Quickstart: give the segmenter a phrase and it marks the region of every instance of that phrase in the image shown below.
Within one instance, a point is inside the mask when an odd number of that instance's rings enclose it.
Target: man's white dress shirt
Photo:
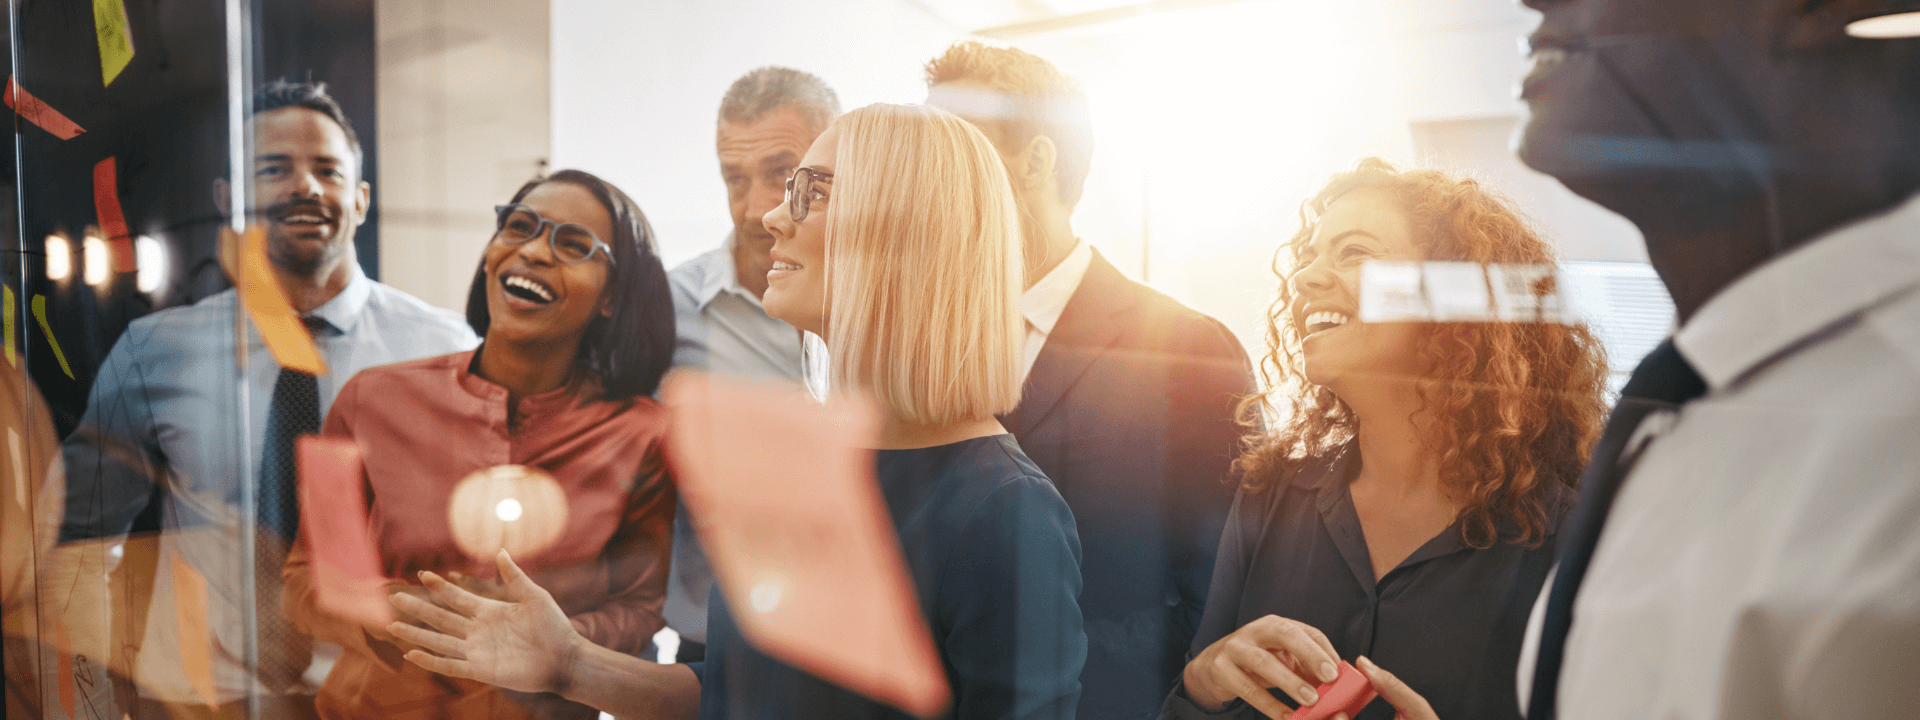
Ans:
[[[1021,301],[1021,312],[1027,323],[1027,336],[1024,344],[1023,375],[1030,372],[1046,341],[1084,277],[1092,261],[1092,249],[1085,240],[1076,240],[1075,246],[1063,260],[1024,292]]]
[[[1575,603],[1558,695],[1561,720],[1656,718],[1664,720],[1920,717],[1920,198],[1836,230],[1754,270],[1717,294],[1675,334],[1676,347],[1707,382],[1707,395],[1648,422],[1661,428],[1620,490]],[[1521,703],[1526,704],[1540,623],[1538,604],[1521,661]]]

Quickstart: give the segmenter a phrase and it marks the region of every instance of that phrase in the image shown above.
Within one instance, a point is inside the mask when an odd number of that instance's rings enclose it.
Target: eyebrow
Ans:
[[[833,172],[815,166],[803,166],[804,168],[813,172],[817,175],[819,179],[831,182],[833,178]]]
[[[1355,236],[1361,236],[1378,241],[1379,238],[1366,230],[1358,229],[1353,229],[1341,233],[1326,240],[1319,244],[1329,248],[1336,246],[1343,240]],[[1310,254],[1319,252],[1313,244],[1309,244],[1304,250]]]
[[[255,155],[254,162],[291,162],[294,156],[287,154],[264,154],[266,155]],[[312,156],[316,161],[321,162],[338,164],[342,162],[341,159],[330,155],[316,155]]]

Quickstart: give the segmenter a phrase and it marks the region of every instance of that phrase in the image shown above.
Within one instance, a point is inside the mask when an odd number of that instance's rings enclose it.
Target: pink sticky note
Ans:
[[[350,438],[309,435],[298,438],[296,448],[302,535],[312,556],[311,565],[318,604],[329,613],[380,627],[394,620],[371,530],[364,483],[364,466],[357,447]]]
[[[97,220],[113,249],[114,270],[123,273],[136,271],[137,265],[132,238],[117,193],[117,165],[114,157],[108,157],[95,164],[93,178]]]
[[[82,128],[62,114],[48,106],[23,88],[19,87],[15,78],[10,76],[4,96],[4,103],[25,119],[65,141],[85,132]]]
[[[1334,681],[1320,685],[1317,689],[1318,700],[1315,704],[1301,708],[1293,715],[1291,720],[1327,720],[1337,714],[1344,713],[1350,718],[1354,717],[1378,695],[1363,673],[1343,659],[1338,666],[1338,676]]]
[[[877,436],[877,416],[870,407],[848,400],[824,407],[787,385],[682,372],[669,379],[662,396],[674,417],[668,455],[724,596],[746,638],[764,653],[851,690],[925,718],[945,710],[951,694],[874,475],[870,438]]]
[[[176,619],[180,642],[179,662],[189,685],[205,705],[217,708],[219,702],[213,679],[212,657],[212,639],[207,598],[207,583],[204,577],[180,555],[172,555],[173,582],[175,591]]]

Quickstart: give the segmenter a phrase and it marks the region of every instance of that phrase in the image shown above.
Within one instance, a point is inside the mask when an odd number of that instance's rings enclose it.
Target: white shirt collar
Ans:
[[[704,309],[722,290],[739,296],[755,307],[761,307],[761,301],[739,282],[733,256],[736,238],[730,230],[719,252],[708,253],[700,260],[702,280],[695,298]]]
[[[1029,324],[1043,335],[1050,334],[1085,275],[1091,263],[1092,249],[1086,241],[1077,239],[1074,247],[1063,260],[1032,286],[1025,291],[1021,299],[1021,313]]]
[[[349,262],[351,276],[345,287],[332,298],[312,311],[309,315],[321,318],[343,334],[352,332],[368,305],[372,289],[372,281],[365,275],[358,262]]]
[[[1920,287],[1920,194],[1889,211],[1842,226],[1752,270],[1716,294],[1675,334],[1676,347],[1710,385],[1717,390],[1805,339],[1861,311]]]

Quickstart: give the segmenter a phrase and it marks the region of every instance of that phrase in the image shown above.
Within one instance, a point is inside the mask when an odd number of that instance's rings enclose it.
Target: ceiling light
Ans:
[[[1848,24],[1846,28],[1847,34],[1854,37],[1872,39],[1891,39],[1920,37],[1920,0],[1887,0],[1878,11]]]
[[[48,236],[45,242],[46,264],[46,272],[48,279],[55,281],[63,281],[70,277],[72,269],[72,249],[68,240],[63,236],[57,234]]]

